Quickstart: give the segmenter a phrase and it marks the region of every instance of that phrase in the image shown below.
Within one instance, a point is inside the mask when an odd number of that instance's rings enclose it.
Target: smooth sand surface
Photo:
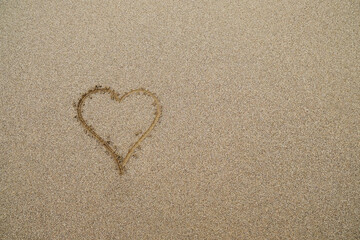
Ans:
[[[360,238],[360,90],[360,6],[358,1],[154,1],[5,1],[0,1],[0,141],[0,195],[0,239],[275,239],[342,239],[351,240]],[[125,174],[120,175],[117,165],[98,141],[88,136],[77,119],[75,105],[83,94],[96,85],[109,86],[121,95],[133,89],[145,88],[157,95],[164,109],[159,122],[128,161]],[[97,131],[122,157],[153,121],[155,109],[149,96],[134,95],[118,103],[105,94],[98,94],[85,103],[83,115]]]

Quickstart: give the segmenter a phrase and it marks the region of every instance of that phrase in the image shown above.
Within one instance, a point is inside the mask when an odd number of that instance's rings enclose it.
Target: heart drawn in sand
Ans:
[[[101,143],[110,154],[117,164],[121,175],[124,172],[125,166],[129,159],[132,155],[135,150],[139,145],[149,134],[153,129],[160,118],[161,114],[161,106],[159,100],[155,94],[143,88],[132,90],[119,97],[119,94],[115,92],[115,91],[108,87],[95,86],[95,88],[91,89],[86,93],[82,95],[76,107],[77,109],[77,116],[81,124],[85,129],[87,131]],[[120,103],[124,99],[130,95],[134,93],[142,93],[153,98],[154,99],[154,103],[156,107],[156,112],[155,117],[152,123],[148,128],[128,151],[127,155],[124,158],[116,153],[116,151],[111,147],[107,141],[106,141],[96,133],[92,126],[87,123],[83,117],[82,112],[82,108],[84,105],[84,101],[92,95],[98,93],[106,93],[110,94],[112,100],[114,100]]]

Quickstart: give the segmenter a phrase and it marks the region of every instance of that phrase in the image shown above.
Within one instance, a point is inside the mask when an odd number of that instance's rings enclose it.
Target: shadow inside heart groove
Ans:
[[[77,112],[77,117],[81,124],[85,129],[85,131],[97,140],[100,144],[104,146],[106,150],[116,162],[118,166],[121,175],[124,172],[125,166],[129,159],[133,154],[136,148],[140,147],[140,143],[148,136],[155,126],[160,119],[162,107],[158,98],[155,94],[143,88],[132,90],[126,93],[121,96],[109,87],[96,86],[87,92],[82,95],[78,102],[76,106]],[[136,142],[129,148],[125,157],[121,156],[117,153],[116,148],[106,137],[101,135],[84,117],[83,114],[83,108],[85,104],[85,100],[90,99],[97,94],[102,94],[109,95],[112,101],[118,103],[123,104],[125,99],[131,95],[142,94],[151,97],[154,101],[152,105],[156,108],[155,115],[152,122],[148,128],[141,131],[133,132],[138,138]]]

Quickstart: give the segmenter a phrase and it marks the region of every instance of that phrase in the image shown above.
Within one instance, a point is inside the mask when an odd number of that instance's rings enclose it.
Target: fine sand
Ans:
[[[345,0],[325,1],[167,1],[98,1],[5,1],[0,1],[0,187],[0,239],[262,239],[360,239],[360,6],[358,1]],[[79,101],[89,90],[109,87],[109,91],[97,92],[83,101],[79,120]],[[132,93],[120,102],[121,95],[137,89],[147,89]],[[85,129],[81,117],[92,130]],[[119,168],[125,162],[125,169]]]

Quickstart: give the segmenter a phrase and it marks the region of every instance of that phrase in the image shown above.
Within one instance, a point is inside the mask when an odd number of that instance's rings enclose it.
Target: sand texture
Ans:
[[[251,239],[306,239],[360,240],[360,3],[354,0],[314,1],[212,1],[153,1],[98,1],[39,1],[2,0],[0,7],[0,239]],[[108,87],[114,92],[98,92],[82,102],[81,116],[102,140],[84,128],[77,111],[81,97],[92,89]],[[134,92],[119,102],[122,95],[136,89],[145,89],[150,92]],[[119,171],[126,160],[124,174]]]

